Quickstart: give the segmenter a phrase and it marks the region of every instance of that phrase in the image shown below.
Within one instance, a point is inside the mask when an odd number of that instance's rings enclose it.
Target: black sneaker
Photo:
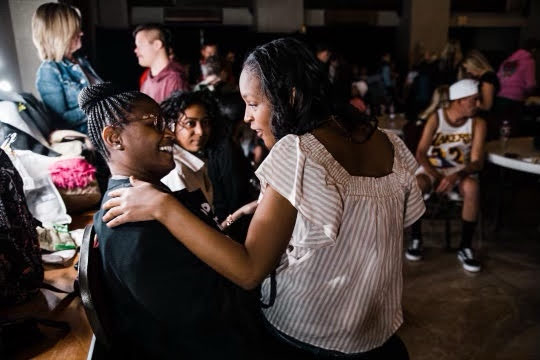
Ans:
[[[405,256],[407,260],[412,261],[418,261],[422,259],[422,244],[421,240],[417,239],[413,239],[405,252]]]
[[[462,248],[458,250],[457,256],[460,262],[461,262],[464,269],[470,272],[478,272],[481,270],[481,266],[480,262],[476,259],[475,258],[473,252],[471,248]]]

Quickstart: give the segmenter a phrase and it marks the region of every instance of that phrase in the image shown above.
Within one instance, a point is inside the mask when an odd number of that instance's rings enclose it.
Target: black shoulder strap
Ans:
[[[276,270],[275,270],[271,273],[270,278],[270,297],[268,303],[265,303],[261,300],[259,301],[261,308],[265,309],[270,307],[274,305],[276,296],[276,289],[277,285],[276,278]]]

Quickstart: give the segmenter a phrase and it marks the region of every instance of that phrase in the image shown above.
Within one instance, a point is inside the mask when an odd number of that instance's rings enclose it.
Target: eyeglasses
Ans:
[[[158,115],[154,114],[146,114],[141,117],[142,120],[145,120],[152,119],[152,123],[154,128],[160,132],[164,132],[166,128],[167,128],[173,132],[175,128],[174,123],[170,124],[167,124],[167,122],[161,114]]]

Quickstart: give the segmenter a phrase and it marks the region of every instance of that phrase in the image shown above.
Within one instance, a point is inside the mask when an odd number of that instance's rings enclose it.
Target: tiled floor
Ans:
[[[455,251],[448,252],[444,248],[443,224],[431,222],[423,226],[426,251],[424,259],[417,263],[405,262],[404,303],[404,313],[405,323],[398,332],[407,345],[412,360],[430,359],[444,360],[451,359],[506,359],[510,360],[531,359],[540,359],[540,183],[537,178],[518,175],[511,176],[513,192],[505,195],[503,213],[505,223],[500,231],[494,233],[492,227],[493,211],[493,198],[497,190],[494,184],[485,186],[483,201],[488,232],[483,241],[475,243],[483,262],[483,269],[478,275],[465,272],[457,260]],[[458,246],[460,238],[460,224],[458,220],[453,225],[453,247]]]

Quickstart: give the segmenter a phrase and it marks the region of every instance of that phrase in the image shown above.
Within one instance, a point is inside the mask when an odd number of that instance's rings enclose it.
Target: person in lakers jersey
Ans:
[[[471,272],[477,272],[481,270],[481,264],[475,257],[471,245],[479,210],[479,185],[477,177],[477,173],[482,169],[486,131],[486,122],[482,118],[475,116],[479,104],[478,89],[478,84],[475,80],[465,79],[457,82],[450,86],[449,91],[450,105],[445,108],[440,108],[429,117],[427,121],[415,155],[420,165],[416,173],[416,178],[419,186],[424,194],[433,191],[437,193],[450,193],[457,189],[463,198],[462,221],[462,238],[457,256],[464,269]],[[422,258],[421,218],[412,227],[411,241],[405,253],[407,259],[415,262]]]

